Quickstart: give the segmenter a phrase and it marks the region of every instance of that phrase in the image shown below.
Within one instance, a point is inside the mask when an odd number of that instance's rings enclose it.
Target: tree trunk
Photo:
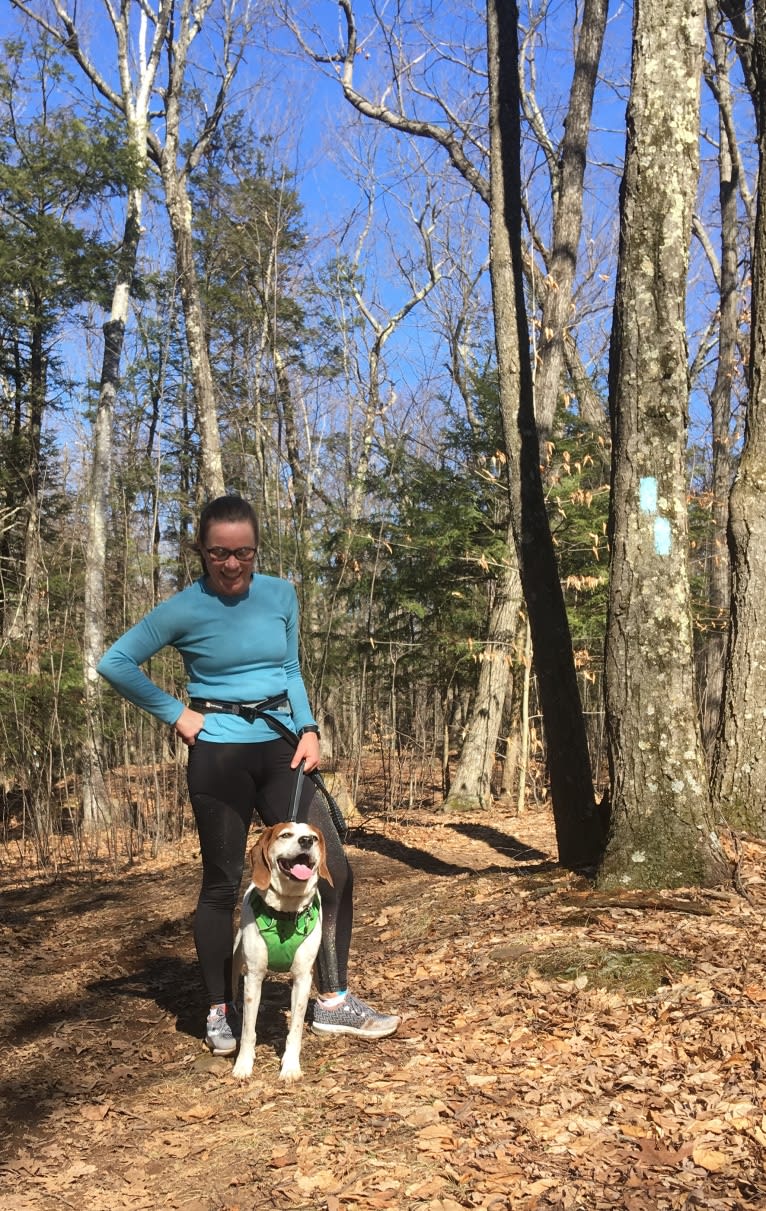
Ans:
[[[133,189],[129,197],[123,242],[109,321],[104,326],[104,348],[99,398],[92,436],[92,457],[88,497],[88,521],[84,597],[83,657],[87,733],[83,745],[82,763],[83,779],[82,799],[84,828],[92,829],[112,820],[112,804],[105,785],[101,755],[103,743],[99,679],[95,668],[106,644],[106,550],[114,410],[131,286],[140,238],[141,192]]]
[[[552,429],[559,395],[565,356],[565,340],[569,326],[573,319],[573,289],[582,221],[584,180],[587,143],[590,130],[593,99],[607,15],[608,0],[585,0],[575,59],[575,66],[559,160],[554,202],[553,234],[541,319],[541,337],[535,381],[535,413],[539,432],[542,437]]]
[[[111,820],[112,807],[104,782],[101,755],[103,741],[98,678],[96,666],[105,646],[106,624],[105,580],[107,523],[111,480],[111,462],[113,417],[129,295],[131,273],[125,280],[122,273],[114,292],[110,319],[104,326],[104,348],[99,398],[92,434],[92,457],[88,497],[88,514],[84,598],[83,667],[87,733],[83,744],[82,763],[82,787],[83,825],[87,831]],[[134,268],[140,228],[139,221],[135,222],[135,236],[130,237],[132,200],[129,204],[121,262],[129,256],[128,241],[132,244],[133,264]]]
[[[82,794],[84,827],[89,830],[112,819],[112,804],[104,782],[102,758],[103,741],[99,678],[95,668],[106,644],[106,585],[107,531],[111,477],[114,410],[119,383],[121,358],[140,241],[144,183],[142,179],[148,162],[147,117],[153,83],[170,16],[170,4],[165,0],[158,7],[157,21],[149,54],[141,56],[141,67],[135,90],[132,85],[129,43],[129,8],[123,7],[117,27],[118,65],[127,137],[134,159],[136,183],[128,190],[123,238],[117,265],[109,320],[104,324],[104,345],[98,404],[92,434],[92,457],[88,494],[88,519],[84,595],[83,658],[87,734],[83,743],[82,764],[83,786]],[[141,46],[145,53],[146,24],[141,25]]]
[[[605,665],[607,739],[611,774],[611,832],[599,877],[602,884],[639,887],[708,884],[720,881],[726,872],[715,834],[694,693],[692,629],[687,561],[688,540],[685,461],[688,393],[685,299],[692,214],[698,178],[699,90],[704,42],[704,9],[694,0],[644,0],[634,8],[633,59],[625,167],[621,195],[621,232],[610,358],[610,400],[613,435],[612,487],[610,509],[611,565]]]
[[[518,55],[518,11],[515,3],[487,0],[490,103],[491,222],[490,227],[491,272],[502,418],[510,469],[511,516],[525,599],[528,606],[547,742],[551,791],[560,862],[569,867],[587,867],[599,859],[603,837],[600,818],[595,804],[586,735],[573,660],[571,639],[548,521],[540,473],[540,454],[534,411],[528,328],[523,286]]]
[[[712,785],[714,802],[730,823],[766,837],[766,611],[766,317],[766,0],[755,0],[754,68],[759,161],[752,295],[752,320],[749,376],[750,386],[744,446],[729,502],[729,547],[732,567],[731,622],[721,722],[713,763]]]
[[[209,356],[206,329],[193,251],[193,232],[192,209],[184,173],[176,166],[176,139],[169,137],[161,157],[160,165],[175,254],[176,267],[182,303],[186,339],[200,439],[201,469],[201,486],[208,499],[224,494],[225,489],[213,376]]]
[[[509,665],[522,599],[521,586],[512,533],[508,537],[512,559],[499,577],[490,613],[487,640],[483,648],[475,702],[470,713],[465,737],[444,807],[448,810],[488,808],[491,802],[491,782],[502,715],[509,677]]]
[[[23,433],[26,458],[22,481],[24,528],[23,557],[23,577],[19,591],[19,597],[8,632],[9,637],[20,642],[23,648],[25,668],[31,675],[38,675],[40,670],[40,641],[39,637],[40,581],[42,568],[40,530],[40,479],[42,444],[42,428],[47,392],[47,360],[44,348],[44,322],[41,305],[35,305],[31,325],[30,375],[29,388],[29,413],[26,426],[19,430]]]
[[[719,126],[719,191],[721,218],[720,298],[716,376],[711,397],[712,437],[712,549],[708,573],[708,600],[710,617],[702,648],[700,663],[701,710],[704,747],[711,760],[721,710],[729,613],[730,571],[727,543],[728,507],[732,467],[730,432],[733,381],[738,353],[738,158],[732,155],[728,141],[728,125],[724,113],[724,106],[731,108],[726,42],[719,30],[720,19],[716,0],[707,0],[707,23],[714,54],[720,110]]]

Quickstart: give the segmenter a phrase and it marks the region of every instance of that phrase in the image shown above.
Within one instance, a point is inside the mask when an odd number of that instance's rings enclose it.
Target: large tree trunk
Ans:
[[[490,99],[491,224],[490,229],[491,271],[502,419],[509,464],[511,517],[523,588],[529,612],[546,736],[552,799],[560,862],[569,867],[586,867],[598,861],[602,842],[601,821],[595,804],[585,728],[573,660],[571,639],[543,495],[538,436],[535,420],[528,330],[523,286],[518,55],[518,11],[515,3],[487,0]]]
[[[755,41],[753,62],[759,154],[758,195],[753,266],[750,386],[745,441],[729,504],[729,545],[732,568],[731,623],[721,723],[714,759],[712,781],[714,802],[730,822],[766,837],[766,601],[766,344],[766,0],[755,0]]]
[[[686,438],[688,395],[685,298],[692,214],[698,177],[699,89],[704,41],[704,9],[695,0],[643,0],[635,7],[632,76],[626,156],[621,198],[621,233],[610,359],[610,400],[614,436],[610,516],[611,560],[605,667],[607,740],[611,774],[611,831],[599,878],[604,885],[653,887],[713,883],[724,877],[725,869],[715,835],[694,692],[692,631],[687,563]]]

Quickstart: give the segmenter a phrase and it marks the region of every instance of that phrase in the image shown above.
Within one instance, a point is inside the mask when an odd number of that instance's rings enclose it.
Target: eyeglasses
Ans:
[[[217,546],[206,549],[208,555],[215,563],[224,562],[233,556],[241,563],[252,561],[256,553],[256,548],[251,546],[245,546],[234,549],[229,549],[224,547]]]

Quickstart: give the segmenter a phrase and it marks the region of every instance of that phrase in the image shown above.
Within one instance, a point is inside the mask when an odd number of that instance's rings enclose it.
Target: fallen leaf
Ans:
[[[709,1172],[719,1172],[726,1167],[728,1163],[728,1159],[725,1154],[715,1149],[699,1148],[692,1152],[693,1163]]]

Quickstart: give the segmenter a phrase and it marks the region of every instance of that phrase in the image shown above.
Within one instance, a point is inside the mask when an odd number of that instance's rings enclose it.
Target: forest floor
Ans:
[[[485,817],[419,810],[393,820],[370,816],[348,839],[357,879],[357,920],[352,957],[353,987],[378,1007],[402,1012],[398,1035],[376,1043],[304,1035],[302,1083],[283,1086],[277,1078],[289,997],[285,977],[270,979],[261,1008],[256,1076],[245,1084],[233,1080],[230,1060],[210,1057],[200,1039],[204,1012],[190,930],[200,868],[193,833],[123,870],[23,878],[17,853],[0,849],[0,978],[6,995],[2,1015],[0,1211],[169,1209],[215,1211],[538,1209],[766,1208],[764,1081],[766,1077],[766,845],[740,841],[737,890],[604,897],[557,865],[550,815],[540,807],[515,816],[498,807]]]

